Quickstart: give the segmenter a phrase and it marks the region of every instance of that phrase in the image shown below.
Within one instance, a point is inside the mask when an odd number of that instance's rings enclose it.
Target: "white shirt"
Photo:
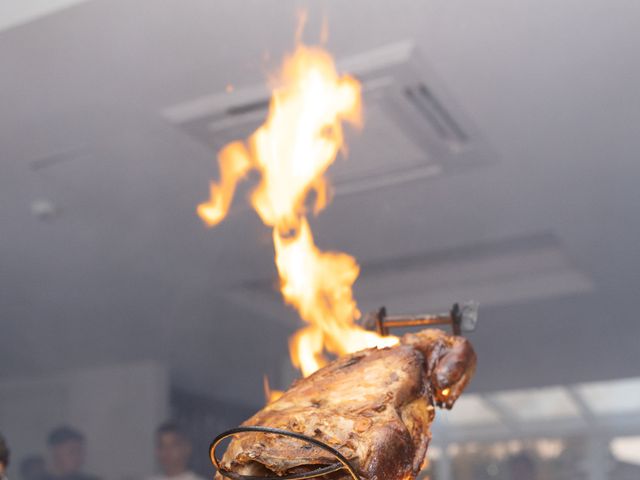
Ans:
[[[148,480],[204,480],[203,478],[197,475],[189,470],[174,476],[158,475],[150,477]]]

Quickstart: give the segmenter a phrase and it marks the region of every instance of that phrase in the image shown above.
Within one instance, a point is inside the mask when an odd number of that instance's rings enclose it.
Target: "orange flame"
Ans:
[[[263,385],[265,400],[267,404],[274,402],[280,398],[285,392],[278,390],[273,390],[270,385],[268,377],[265,374],[263,377]]]
[[[316,246],[308,223],[305,202],[311,192],[315,193],[314,213],[318,213],[327,205],[328,187],[324,174],[344,145],[342,123],[346,121],[358,126],[361,121],[361,95],[359,81],[348,75],[339,76],[331,56],[321,48],[299,45],[291,56],[285,59],[278,81],[278,87],[273,90],[267,121],[249,138],[249,149],[241,142],[232,142],[219,153],[220,183],[211,183],[210,200],[198,206],[197,212],[207,225],[214,226],[225,218],[237,184],[252,168],[260,172],[262,178],[250,197],[252,205],[264,223],[272,228],[276,262],[282,295],[287,303],[295,307],[308,326],[300,330],[290,340],[291,361],[307,376],[328,362],[325,351],[338,356],[371,347],[391,346],[399,340],[395,337],[383,337],[360,327],[354,322],[360,315],[352,293],[352,286],[358,276],[359,268],[354,258],[344,253],[322,252]]]

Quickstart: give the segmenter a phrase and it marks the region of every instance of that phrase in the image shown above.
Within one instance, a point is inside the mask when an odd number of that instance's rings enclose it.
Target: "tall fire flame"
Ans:
[[[356,79],[348,75],[339,76],[331,55],[321,48],[299,44],[293,53],[285,59],[272,94],[268,116],[264,124],[253,133],[247,142],[238,141],[228,144],[218,154],[220,181],[211,183],[209,200],[199,205],[196,211],[207,225],[213,227],[225,218],[232,200],[236,185],[251,169],[260,172],[260,182],[251,194],[250,201],[265,225],[272,227],[276,264],[280,279],[280,290],[286,302],[296,308],[300,316],[308,325],[294,334],[290,340],[290,354],[293,363],[306,377],[327,363],[327,353],[339,356],[366,348],[388,346],[398,343],[397,337],[384,337],[362,328],[355,323],[360,314],[351,290],[359,272],[359,266],[353,257],[345,253],[321,251],[316,247],[308,221],[306,201],[311,193],[315,194],[313,211],[316,215],[326,206],[329,194],[325,172],[344,148],[342,122],[361,125],[361,87]]]

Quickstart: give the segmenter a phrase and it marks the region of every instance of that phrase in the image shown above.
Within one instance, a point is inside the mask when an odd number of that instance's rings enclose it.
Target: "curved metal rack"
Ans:
[[[244,426],[231,429],[220,433],[213,441],[210,446],[210,457],[212,462],[219,473],[225,477],[235,480],[301,480],[314,478],[341,470],[346,470],[353,480],[361,480],[355,470],[344,456],[336,449],[317,439],[301,434],[275,428],[258,426]],[[324,467],[318,468],[309,472],[282,476],[252,476],[239,474],[225,469],[220,465],[220,461],[216,455],[216,450],[221,441],[235,435],[249,432],[254,432],[267,433],[285,436],[301,440],[319,447],[335,456],[338,462]]]

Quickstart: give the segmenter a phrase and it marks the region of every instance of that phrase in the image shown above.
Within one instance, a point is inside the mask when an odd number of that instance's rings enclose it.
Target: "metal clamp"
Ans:
[[[301,480],[313,478],[321,476],[341,470],[346,470],[353,480],[360,480],[355,470],[350,464],[348,460],[336,449],[317,439],[301,434],[275,428],[258,426],[243,426],[225,431],[218,435],[213,441],[210,446],[210,457],[213,464],[219,473],[225,477],[235,480]],[[286,436],[304,441],[319,447],[335,456],[338,462],[324,467],[318,468],[309,472],[280,476],[254,476],[244,475],[227,470],[220,465],[220,461],[216,455],[216,449],[222,440],[240,433],[246,433],[249,432],[258,432]]]

